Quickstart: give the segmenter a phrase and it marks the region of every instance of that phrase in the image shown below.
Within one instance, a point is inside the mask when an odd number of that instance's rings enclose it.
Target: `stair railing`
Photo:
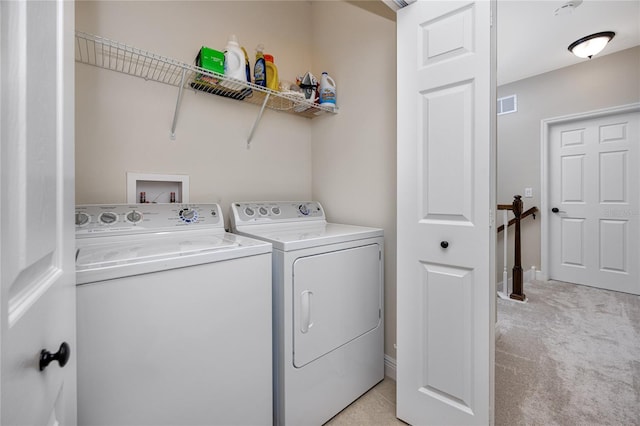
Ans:
[[[503,284],[504,294],[508,293],[507,264],[507,243],[508,233],[507,228],[515,223],[514,252],[514,264],[512,271],[513,290],[509,298],[520,301],[524,301],[526,297],[523,291],[523,273],[521,261],[521,232],[520,223],[522,219],[530,215],[535,219],[535,214],[538,209],[534,206],[523,213],[523,203],[520,195],[515,195],[512,204],[499,204],[497,209],[503,211],[503,225],[497,228],[498,233],[504,231],[504,257]],[[507,222],[508,217],[507,215],[509,210],[513,212],[515,217]]]

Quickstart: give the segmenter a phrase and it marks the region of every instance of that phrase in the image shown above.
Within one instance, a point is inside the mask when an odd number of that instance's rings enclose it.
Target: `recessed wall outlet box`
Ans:
[[[131,204],[138,203],[189,203],[189,175],[149,174],[127,172],[127,203]],[[144,202],[141,198],[141,193],[144,193]]]
[[[532,198],[533,196],[533,191],[531,187],[527,187],[526,189],[525,187],[525,197],[528,198]]]

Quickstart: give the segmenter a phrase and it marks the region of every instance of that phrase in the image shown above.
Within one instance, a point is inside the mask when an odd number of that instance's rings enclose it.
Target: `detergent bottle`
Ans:
[[[256,85],[266,87],[266,70],[264,54],[263,55],[264,47],[262,44],[259,44],[256,49],[256,58],[254,68],[254,77],[255,81],[254,81]]]
[[[320,83],[319,100],[319,104],[322,106],[335,108],[336,104],[336,95],[337,93],[335,81],[329,76],[327,72],[323,72],[321,78]]]
[[[242,50],[244,54],[245,61],[245,65],[246,81],[250,83],[251,81],[250,63],[248,55],[244,47],[241,47]]]
[[[224,54],[225,59],[224,64],[224,73],[225,77],[233,78],[242,81],[246,80],[245,65],[245,58],[242,50],[238,43],[237,37],[234,35],[230,35],[228,41]],[[224,81],[220,85],[235,90],[239,90],[242,86],[230,81]]]
[[[266,87],[273,90],[278,90],[279,82],[278,71],[276,66],[274,63],[274,59],[272,55],[268,54],[264,54],[265,63],[266,71]]]

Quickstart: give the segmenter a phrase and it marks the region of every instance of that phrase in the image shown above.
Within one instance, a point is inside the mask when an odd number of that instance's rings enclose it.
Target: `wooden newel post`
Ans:
[[[524,301],[526,297],[523,292],[523,272],[521,264],[521,236],[520,223],[523,210],[523,203],[520,195],[515,195],[512,205],[512,210],[515,216],[515,231],[514,266],[512,270],[513,291],[509,297],[516,300]]]

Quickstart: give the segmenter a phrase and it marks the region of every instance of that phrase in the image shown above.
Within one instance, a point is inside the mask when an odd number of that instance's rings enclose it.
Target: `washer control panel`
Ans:
[[[178,228],[219,228],[224,229],[224,222],[221,207],[217,204],[102,204],[98,205],[76,205],[75,218],[76,235],[100,233],[119,233],[156,232],[168,229],[174,230]]]
[[[311,201],[291,201],[287,202],[241,202],[233,203],[231,207],[231,219],[234,224],[265,223],[294,222],[325,220],[325,215],[322,207],[319,202]]]

